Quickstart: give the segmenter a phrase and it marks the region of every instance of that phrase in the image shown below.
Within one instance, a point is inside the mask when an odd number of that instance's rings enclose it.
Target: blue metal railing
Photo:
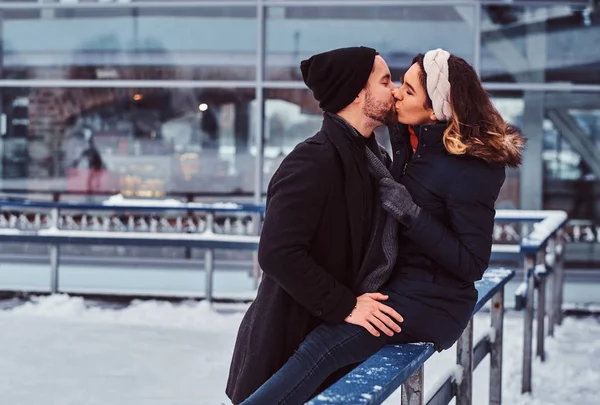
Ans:
[[[37,209],[35,208],[86,211],[139,211],[144,212],[173,211],[196,212],[229,213],[255,213],[262,214],[266,211],[264,204],[213,203],[196,203],[196,202],[176,204],[128,204],[118,205],[110,203],[101,204],[91,203],[51,202],[31,201],[20,201],[6,200],[0,202],[0,208],[11,207],[23,209]]]
[[[33,227],[20,228],[17,220],[13,226],[0,228],[0,241],[48,244],[50,249],[50,291],[56,294],[59,290],[60,246],[67,244],[91,245],[95,244],[112,245],[163,246],[194,247],[204,249],[205,283],[205,298],[212,302],[214,274],[214,249],[244,249],[256,251],[259,239],[258,232],[258,223],[265,209],[264,205],[225,203],[206,204],[202,203],[157,203],[141,204],[137,201],[118,205],[106,203],[102,204],[56,202],[18,201],[0,201],[0,211],[19,211],[18,216],[36,214],[39,210],[49,211],[48,220]],[[61,229],[60,223],[61,211],[83,215],[94,211],[129,213],[135,212],[145,214],[175,212],[186,214],[201,212],[206,213],[205,228],[203,232],[187,232],[180,221],[177,232],[159,232],[155,229],[145,232],[136,230],[134,226],[123,226],[124,229],[110,230],[108,226],[104,226],[97,230],[73,229]],[[255,235],[236,235],[218,234],[214,232],[215,215],[242,214],[255,216]]]
[[[490,358],[489,396],[491,404],[500,404],[502,395],[502,360],[504,301],[504,288],[514,275],[514,270],[502,269],[488,269],[481,280],[477,282],[478,300],[473,312],[473,316],[489,302],[491,306],[490,332],[475,341],[473,334],[473,319],[471,319],[457,342],[456,364],[460,366],[452,370],[439,382],[425,401],[424,384],[424,364],[436,352],[432,343],[392,344],[386,346],[310,401],[306,405],[345,404],[358,404],[377,405],[382,403],[402,385],[402,404],[419,404],[436,405],[447,404],[455,397],[458,405],[470,404],[473,381],[473,372],[489,354]]]
[[[548,317],[548,336],[553,336],[555,326],[562,324],[562,307],[564,291],[564,251],[565,245],[564,228],[569,219],[566,212],[557,210],[551,211],[499,210],[496,216],[496,221],[509,222],[526,222],[533,223],[533,230],[521,239],[518,252],[504,253],[504,257],[510,256],[517,257],[523,262],[524,279],[515,293],[516,302],[515,309],[524,309],[523,360],[522,393],[532,392],[532,359],[533,321],[535,310],[535,294],[537,290],[536,354],[543,362],[545,358],[545,322]],[[550,300],[547,306],[547,294]]]

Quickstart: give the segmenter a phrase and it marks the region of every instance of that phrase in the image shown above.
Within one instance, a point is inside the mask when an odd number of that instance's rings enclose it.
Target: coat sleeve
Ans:
[[[290,153],[283,162],[269,185],[269,197],[259,245],[258,256],[259,263],[263,271],[276,282],[299,303],[315,315],[330,323],[341,323],[350,313],[356,304],[356,295],[315,262],[311,256],[311,245],[320,223],[331,186],[330,181],[337,181],[331,173],[336,170],[335,161],[328,153],[323,153],[324,148],[332,146],[307,143],[303,143]]]
[[[477,188],[464,179],[454,180],[464,186],[450,192],[446,198],[446,207],[449,219],[448,227],[443,224],[423,209],[409,229],[405,231],[405,235],[420,246],[432,260],[436,262],[455,277],[466,282],[473,282],[481,279],[489,264],[492,245],[492,238],[495,214],[494,203],[495,198],[486,196],[477,192]]]

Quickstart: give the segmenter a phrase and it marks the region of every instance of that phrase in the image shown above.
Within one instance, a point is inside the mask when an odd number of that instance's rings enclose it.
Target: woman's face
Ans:
[[[414,125],[431,124],[437,122],[432,108],[427,107],[427,95],[426,90],[421,85],[420,77],[421,71],[419,65],[415,62],[407,71],[402,79],[401,86],[394,90],[392,93],[396,101],[395,105],[397,112],[398,121],[403,124]]]

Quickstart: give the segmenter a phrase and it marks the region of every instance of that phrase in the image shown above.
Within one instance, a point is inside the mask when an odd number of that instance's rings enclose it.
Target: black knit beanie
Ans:
[[[365,86],[372,71],[377,51],[367,47],[350,47],[337,49],[315,55],[306,60],[302,61],[300,66],[304,82],[312,92],[320,107],[327,112],[336,113],[350,105]]]

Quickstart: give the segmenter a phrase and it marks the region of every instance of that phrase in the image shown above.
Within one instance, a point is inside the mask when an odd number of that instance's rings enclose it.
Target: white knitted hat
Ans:
[[[423,63],[425,72],[427,76],[427,91],[429,96],[432,101],[434,113],[439,121],[448,121],[452,119],[452,110],[450,100],[450,87],[448,68],[448,60],[451,53],[439,48],[434,50],[429,51],[425,54]]]

